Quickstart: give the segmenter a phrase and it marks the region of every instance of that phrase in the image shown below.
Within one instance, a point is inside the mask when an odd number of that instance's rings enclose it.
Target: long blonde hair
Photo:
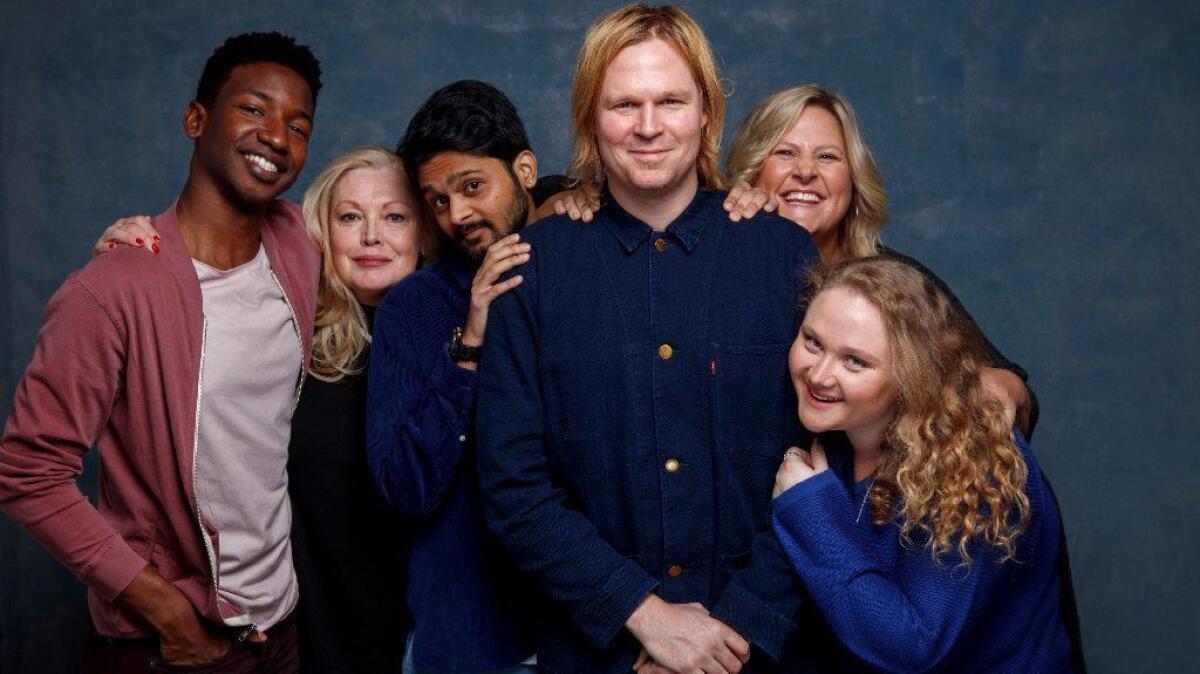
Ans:
[[[401,159],[389,149],[377,146],[365,146],[347,152],[334,159],[314,180],[305,192],[302,207],[308,233],[321,252],[323,261],[319,286],[312,360],[310,371],[317,379],[333,382],[362,371],[362,356],[371,338],[364,311],[351,290],[336,274],[331,249],[332,197],[338,183],[349,172],[358,169],[387,169],[395,172],[397,180],[408,181]],[[435,238],[429,236],[423,223],[419,227],[423,253],[428,253],[428,243]]]
[[[1000,549],[1002,561],[1014,557],[1017,539],[1029,522],[1030,504],[1024,490],[1028,469],[999,405],[985,392],[979,374],[988,361],[979,329],[964,319],[944,293],[921,272],[900,261],[878,257],[851,259],[816,269],[810,276],[811,298],[829,288],[844,287],[861,294],[881,312],[890,338],[897,398],[897,413],[885,432],[881,460],[868,496],[873,520],[879,525],[899,517],[902,540],[911,545],[913,533],[920,533],[934,561],[955,547],[964,564],[970,564],[969,544],[977,539]]]
[[[739,126],[729,150],[726,165],[726,180],[728,185],[735,185],[741,182],[754,183],[768,157],[782,139],[792,128],[808,106],[820,107],[834,115],[839,121],[845,141],[853,191],[849,209],[838,226],[838,247],[842,257],[849,258],[877,255],[879,234],[888,218],[886,192],[872,155],[862,136],[853,108],[843,96],[812,84],[780,90],[760,102]]]
[[[697,169],[700,186],[717,190],[724,185],[719,170],[719,147],[724,124],[725,95],[721,85],[718,66],[708,41],[698,24],[679,7],[672,5],[656,7],[633,3],[599,19],[589,27],[580,50],[573,77],[571,109],[574,132],[574,151],[566,174],[584,191],[590,202],[595,203],[605,175],[597,141],[596,104],[607,68],[622,49],[657,37],[671,44],[684,59],[701,94],[707,122],[703,130],[697,161]]]

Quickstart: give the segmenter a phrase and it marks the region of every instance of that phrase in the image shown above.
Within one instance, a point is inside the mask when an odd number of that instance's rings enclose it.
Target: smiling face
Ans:
[[[703,130],[707,120],[701,93],[684,59],[670,43],[656,38],[628,46],[621,50],[606,69],[596,106],[596,139],[611,191],[616,198],[643,199],[647,196],[669,196],[694,193],[698,185],[696,166]]]
[[[829,241],[837,242],[837,230],[850,206],[853,188],[843,132],[837,117],[823,107],[810,105],[805,108],[796,122],[781,139],[765,161],[754,186],[778,197],[780,214],[798,223],[811,233],[819,248],[825,252]]]
[[[362,304],[373,306],[378,304],[389,289],[417,267],[420,250],[419,204],[408,189],[406,176],[400,171],[389,168],[360,168],[345,172],[333,189],[330,201],[329,238],[331,257],[336,274]]]
[[[814,432],[845,430],[856,449],[877,451],[884,430],[894,416],[897,396],[893,373],[891,342],[882,316],[877,307],[859,293],[844,286],[837,286],[821,291],[810,303],[800,332],[789,353],[789,368],[799,400],[799,417],[804,426]]]
[[[481,260],[492,243],[522,228],[526,223],[530,214],[531,197],[527,191],[536,181],[536,161],[530,151],[522,152],[510,166],[500,159],[450,151],[436,154],[418,168],[418,178],[423,199],[433,214],[442,233],[454,242],[465,255],[477,262]]]
[[[184,119],[185,133],[196,141],[192,166],[236,207],[248,211],[255,210],[286,191],[295,182],[306,161],[309,138],[313,127],[313,100],[308,84],[300,75],[290,68],[270,61],[235,66],[217,93],[209,109],[194,100],[188,107]]]

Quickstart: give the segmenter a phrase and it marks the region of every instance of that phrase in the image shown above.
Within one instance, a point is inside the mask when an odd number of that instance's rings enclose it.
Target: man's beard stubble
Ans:
[[[510,204],[507,212],[505,213],[503,227],[497,227],[495,223],[490,220],[483,220],[474,224],[472,228],[459,228],[456,233],[455,242],[466,257],[476,264],[481,263],[487,252],[487,247],[476,249],[469,247],[463,240],[465,235],[479,228],[486,228],[492,230],[493,236],[491,244],[523,228],[528,220],[529,208],[527,195],[512,169],[508,167],[511,180]]]

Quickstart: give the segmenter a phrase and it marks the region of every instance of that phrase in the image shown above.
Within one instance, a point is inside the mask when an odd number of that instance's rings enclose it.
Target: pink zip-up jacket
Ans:
[[[174,205],[153,221],[162,239],[158,256],[126,245],[100,256],[70,276],[49,301],[31,362],[16,391],[13,408],[0,443],[0,508],[34,535],[57,558],[89,587],[89,608],[98,633],[114,637],[144,636],[147,630],[112,601],[148,565],[179,589],[204,617],[236,624],[243,610],[216,600],[220,534],[198,514],[195,490],[195,460],[205,325],[200,284],[177,224]],[[306,232],[300,207],[278,200],[270,206],[261,236],[271,267],[292,310],[306,364],[310,361],[320,256]],[[95,444],[100,456],[98,504],[94,507],[76,487],[84,454]]]

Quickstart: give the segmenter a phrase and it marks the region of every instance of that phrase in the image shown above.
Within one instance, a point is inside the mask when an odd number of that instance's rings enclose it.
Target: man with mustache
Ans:
[[[530,616],[534,593],[521,583],[486,533],[475,465],[474,415],[477,366],[484,344],[490,302],[520,284],[520,276],[499,282],[499,275],[527,261],[531,249],[517,234],[534,216],[537,162],[515,107],[498,89],[480,81],[459,81],[436,91],[413,117],[397,150],[438,231],[441,256],[437,263],[402,280],[387,296],[375,316],[369,375],[368,428],[369,464],[387,503],[412,520],[408,602],[415,621],[407,667],[416,672],[526,672],[534,649]],[[549,177],[540,186],[555,190],[557,180]]]
[[[538,663],[543,672],[616,674],[630,669],[712,674],[794,668],[785,647],[799,612],[801,588],[769,527],[770,491],[778,458],[800,435],[786,359],[802,313],[797,306],[803,269],[819,258],[806,231],[771,213],[730,224],[722,205],[717,157],[725,97],[709,44],[700,28],[680,8],[632,5],[600,19],[588,30],[577,63],[571,99],[576,148],[569,172],[600,201],[590,224],[552,216],[522,234],[532,248],[519,285],[496,301],[489,323],[487,353],[479,378],[479,465],[489,523],[520,569],[530,575],[555,606],[539,624]]]
[[[230,38],[210,56],[182,120],[184,133],[194,143],[187,180],[176,202],[156,219],[152,257],[127,246],[98,258],[70,276],[48,304],[33,359],[20,384],[0,448],[0,505],[87,585],[94,630],[85,654],[85,672],[138,672],[185,666],[216,672],[294,672],[299,668],[293,612],[298,596],[289,540],[290,515],[285,473],[291,416],[310,357],[319,259],[307,236],[299,207],[276,199],[293,184],[306,163],[321,69],[309,49],[278,33],[251,33]],[[94,443],[101,454],[98,507],[93,507],[75,486],[84,455]]]

